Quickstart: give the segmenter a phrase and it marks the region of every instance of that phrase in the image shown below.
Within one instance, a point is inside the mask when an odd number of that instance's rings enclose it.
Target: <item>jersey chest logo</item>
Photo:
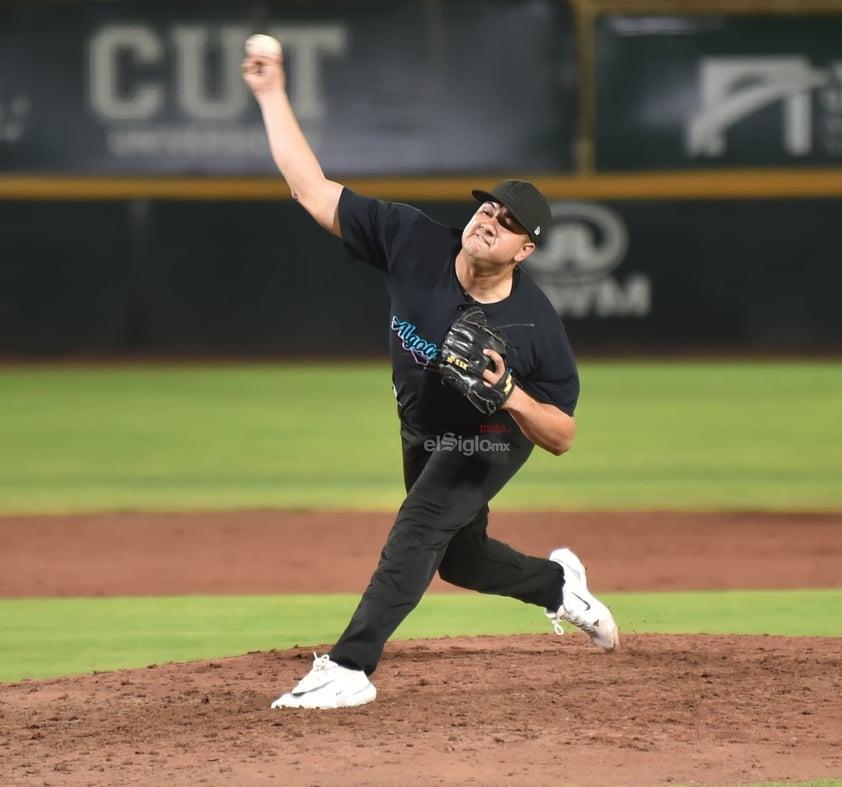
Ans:
[[[393,314],[391,322],[391,328],[395,335],[401,342],[402,349],[410,354],[415,363],[423,367],[435,364],[440,354],[440,348],[434,343],[426,340],[417,334],[416,326],[408,321],[402,320]]]

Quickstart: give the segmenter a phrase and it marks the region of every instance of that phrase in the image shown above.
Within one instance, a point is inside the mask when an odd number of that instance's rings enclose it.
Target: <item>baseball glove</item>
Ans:
[[[507,342],[504,336],[489,323],[485,314],[479,306],[472,306],[464,311],[452,324],[443,342],[439,370],[443,381],[452,386],[482,413],[490,415],[497,411],[508,399],[514,388],[514,382],[509,369],[493,387],[484,382],[482,375],[485,370],[494,367],[494,361],[482,352],[490,348],[505,357]]]

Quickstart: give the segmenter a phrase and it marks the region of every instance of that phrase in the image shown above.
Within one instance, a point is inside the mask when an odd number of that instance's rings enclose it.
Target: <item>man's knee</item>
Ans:
[[[471,578],[474,576],[477,562],[481,560],[484,543],[487,538],[484,532],[468,529],[463,530],[450,542],[439,566],[439,576],[445,581],[460,587],[471,587]]]

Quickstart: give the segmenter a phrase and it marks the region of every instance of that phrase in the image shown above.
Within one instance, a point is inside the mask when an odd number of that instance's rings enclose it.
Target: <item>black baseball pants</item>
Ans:
[[[480,592],[516,598],[524,602],[552,609],[558,605],[562,581],[562,568],[547,559],[530,557],[487,535],[489,503],[526,461],[534,446],[519,432],[499,435],[494,434],[454,438],[448,443],[403,424],[401,430],[405,482],[408,493],[398,513],[380,557],[379,564],[346,629],[329,654],[332,661],[373,674],[381,657],[386,641],[420,601],[437,571],[446,582]],[[498,441],[510,444],[506,451],[493,448]]]

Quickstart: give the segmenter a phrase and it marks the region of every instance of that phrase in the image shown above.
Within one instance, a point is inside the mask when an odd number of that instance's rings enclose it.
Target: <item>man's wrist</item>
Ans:
[[[513,378],[511,378],[512,390],[506,401],[502,404],[500,409],[512,411],[517,411],[523,402],[523,397],[528,395],[515,383]]]

